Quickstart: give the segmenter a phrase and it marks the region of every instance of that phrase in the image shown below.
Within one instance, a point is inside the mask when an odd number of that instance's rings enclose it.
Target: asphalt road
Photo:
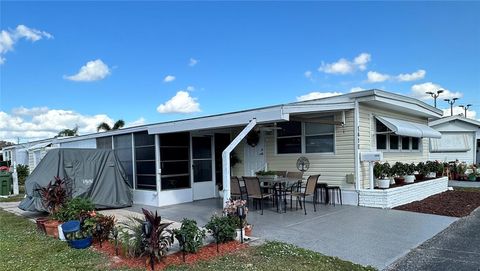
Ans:
[[[453,223],[447,228],[435,236],[414,249],[404,257],[395,262],[385,270],[396,271],[406,271],[433,270],[438,271],[447,270],[452,271],[471,271],[480,270],[480,208],[477,208],[472,214]]]

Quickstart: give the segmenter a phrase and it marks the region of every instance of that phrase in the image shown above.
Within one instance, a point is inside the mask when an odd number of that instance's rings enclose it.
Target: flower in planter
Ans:
[[[246,200],[242,200],[240,199],[234,200],[230,199],[230,200],[226,202],[226,205],[223,211],[223,213],[227,216],[235,218],[237,220],[238,218],[237,224],[239,228],[241,228],[247,225],[247,220],[246,218],[248,213],[248,209],[246,205]],[[243,222],[241,223],[244,225],[240,225],[240,219],[238,216],[238,208],[243,208],[244,212],[244,218],[242,218]]]

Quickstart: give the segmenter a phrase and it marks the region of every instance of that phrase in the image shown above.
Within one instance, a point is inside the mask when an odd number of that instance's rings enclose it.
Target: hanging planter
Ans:
[[[259,132],[257,131],[251,131],[247,134],[246,141],[247,139],[247,144],[251,146],[251,147],[255,147],[258,144],[259,140]]]

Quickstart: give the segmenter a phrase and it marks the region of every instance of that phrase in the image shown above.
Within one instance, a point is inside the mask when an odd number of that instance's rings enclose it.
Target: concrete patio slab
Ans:
[[[336,256],[340,258],[364,265],[370,265],[379,269],[383,269],[425,241],[431,238],[454,222],[457,218],[394,210],[369,208],[353,206],[328,206],[322,205],[318,206],[317,212],[313,212],[313,207],[311,203],[307,203],[307,216],[300,210],[287,211],[287,213],[278,213],[272,208],[265,210],[264,215],[260,215],[260,211],[256,211],[251,208],[248,217],[248,222],[254,225],[253,235],[268,240],[276,240],[290,243],[331,256]],[[157,208],[162,216],[172,220],[179,221],[184,217],[195,218],[200,226],[204,225],[214,213],[221,213],[221,201],[214,199]],[[142,206],[134,206],[128,209],[138,212]]]

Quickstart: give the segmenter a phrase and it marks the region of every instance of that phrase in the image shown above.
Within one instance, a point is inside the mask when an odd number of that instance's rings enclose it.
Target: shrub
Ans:
[[[96,240],[100,242],[107,241],[110,239],[110,236],[115,225],[115,217],[113,216],[106,216],[100,214],[96,216],[95,221],[95,227],[93,230],[93,236]]]
[[[194,220],[185,218],[182,220],[182,224],[179,229],[175,229],[174,232],[175,237],[179,242],[185,252],[190,253],[196,253],[203,243],[203,239],[206,237],[205,230],[201,230],[197,225],[197,222]]]
[[[392,175],[396,175],[400,177],[404,176],[406,171],[405,169],[405,165],[404,164],[400,162],[396,162],[392,167],[391,169],[392,173]]]
[[[57,176],[54,181],[49,183],[46,187],[37,188],[36,190],[38,191],[42,199],[42,202],[46,210],[51,214],[57,213],[60,209],[66,202],[70,196],[70,191],[68,181],[70,181],[66,178],[62,179]]]
[[[205,228],[212,234],[215,239],[217,243],[224,243],[228,241],[234,240],[236,233],[236,229],[237,223],[234,217],[226,216],[220,216],[214,215],[206,225]]]
[[[405,164],[405,173],[408,175],[413,175],[416,170],[416,167],[414,163],[410,163],[412,164]]]
[[[118,231],[118,239],[124,253],[125,254],[131,257],[138,257],[143,254],[144,248],[143,243],[142,224],[142,220],[135,217],[127,217],[126,221],[119,222]]]
[[[378,179],[385,178],[391,175],[392,173],[392,171],[389,163],[387,162],[383,163],[377,162],[374,165],[374,170],[373,168],[374,174],[374,176]]]
[[[172,231],[166,228],[172,223],[161,223],[161,217],[156,213],[158,212],[152,213],[152,212],[142,208],[142,211],[144,214],[146,222],[148,222],[150,226],[150,232],[149,236],[145,236],[146,238],[144,254],[148,254],[150,258],[150,262],[152,270],[154,270],[154,258],[161,260],[165,256],[167,252],[169,247],[173,244],[174,239]]]
[[[94,211],[95,206],[91,200],[87,198],[77,197],[70,200],[62,207],[59,210],[53,217],[61,221],[78,220],[81,218],[82,213]]]
[[[29,169],[28,165],[18,164],[16,168],[18,179],[18,180],[19,185],[25,185],[25,181],[29,174]]]
[[[429,167],[423,162],[419,162],[416,167],[416,170],[420,173],[418,174],[427,175],[429,172]]]

